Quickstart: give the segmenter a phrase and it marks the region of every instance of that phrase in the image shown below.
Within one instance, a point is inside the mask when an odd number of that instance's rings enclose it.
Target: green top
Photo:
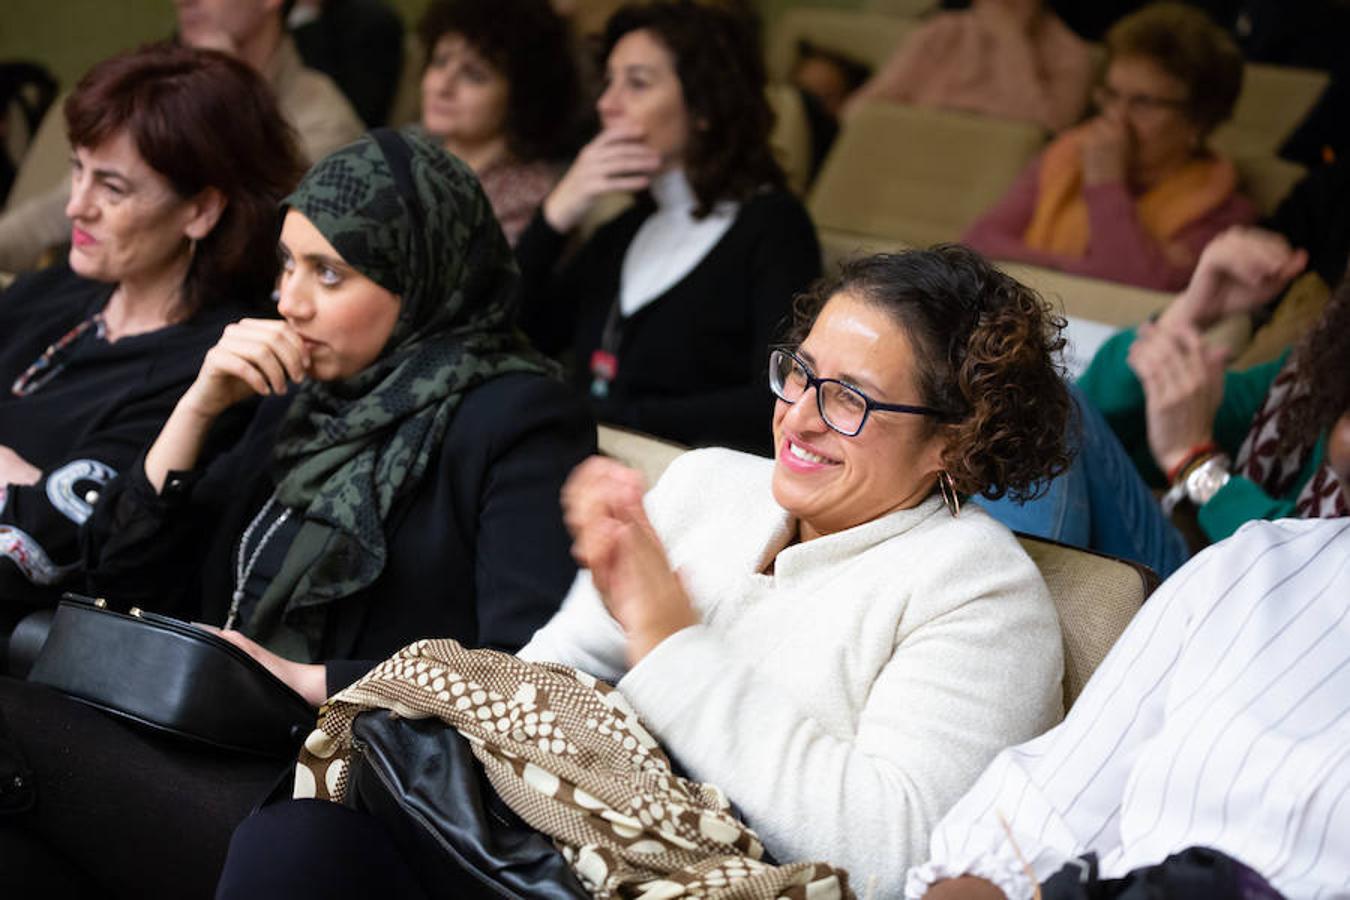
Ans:
[[[1077,383],[1085,397],[1103,414],[1147,483],[1159,489],[1167,486],[1165,475],[1159,470],[1148,448],[1144,391],[1125,359],[1136,336],[1134,329],[1126,329],[1107,340]],[[1290,515],[1305,484],[1322,464],[1326,435],[1322,435],[1291,489],[1285,494],[1274,498],[1261,486],[1236,472],[1219,492],[1198,511],[1198,521],[1205,534],[1214,542],[1228,537],[1247,521],[1276,519]],[[1213,428],[1214,441],[1231,457],[1235,457],[1272,385],[1288,358],[1288,351],[1278,359],[1240,371],[1225,372],[1223,395]]]

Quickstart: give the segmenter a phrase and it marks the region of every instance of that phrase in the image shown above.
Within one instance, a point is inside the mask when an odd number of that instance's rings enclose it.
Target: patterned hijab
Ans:
[[[457,405],[477,385],[508,372],[552,372],[552,364],[529,348],[514,326],[518,273],[511,252],[472,170],[438,146],[414,134],[378,129],[316,164],[282,206],[305,215],[348,264],[402,299],[399,318],[379,358],[363,371],[337,382],[306,381],[290,406],[277,436],[273,464],[279,502],[303,514],[303,522],[280,570],[263,595],[245,630],[275,651],[294,659],[313,659],[319,651],[327,605],[371,585],[383,571],[387,557],[385,522],[396,503],[416,487],[441,445]]]

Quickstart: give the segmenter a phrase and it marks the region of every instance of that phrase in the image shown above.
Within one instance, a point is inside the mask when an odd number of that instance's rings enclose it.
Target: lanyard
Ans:
[[[622,340],[623,320],[620,310],[620,301],[617,295],[608,312],[601,336],[600,346],[591,353],[589,370],[592,376],[590,392],[593,399],[605,399],[609,396],[610,386],[617,376],[619,363],[618,352]]]

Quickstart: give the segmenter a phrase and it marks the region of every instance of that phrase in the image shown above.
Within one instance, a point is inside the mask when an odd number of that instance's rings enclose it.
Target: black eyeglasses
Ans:
[[[786,349],[773,349],[769,361],[769,385],[774,395],[788,403],[794,403],[812,388],[816,389],[817,405],[821,418],[828,427],[848,437],[859,435],[871,411],[876,410],[947,418],[946,414],[931,407],[884,403],[873,400],[860,390],[837,379],[817,377],[798,356]]]
[[[1146,94],[1126,94],[1118,91],[1109,85],[1101,84],[1094,89],[1093,98],[1098,110],[1105,110],[1120,102],[1130,114],[1138,111],[1149,116],[1169,110],[1185,110],[1189,102],[1183,99],[1162,97]]]

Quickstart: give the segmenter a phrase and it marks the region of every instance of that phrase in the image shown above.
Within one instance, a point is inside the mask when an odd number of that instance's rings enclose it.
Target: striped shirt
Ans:
[[[932,834],[929,862],[910,871],[905,895],[919,898],[933,881],[967,872],[989,878],[1013,898],[1032,895],[1017,850],[1041,881],[1083,852],[1097,851],[1102,877],[1118,877],[1195,844],[1218,849],[1254,868],[1289,898],[1350,897],[1350,518],[1252,523],[1197,557],[1159,588],[1111,651],[1063,723],[1035,740],[1003,751]]]

